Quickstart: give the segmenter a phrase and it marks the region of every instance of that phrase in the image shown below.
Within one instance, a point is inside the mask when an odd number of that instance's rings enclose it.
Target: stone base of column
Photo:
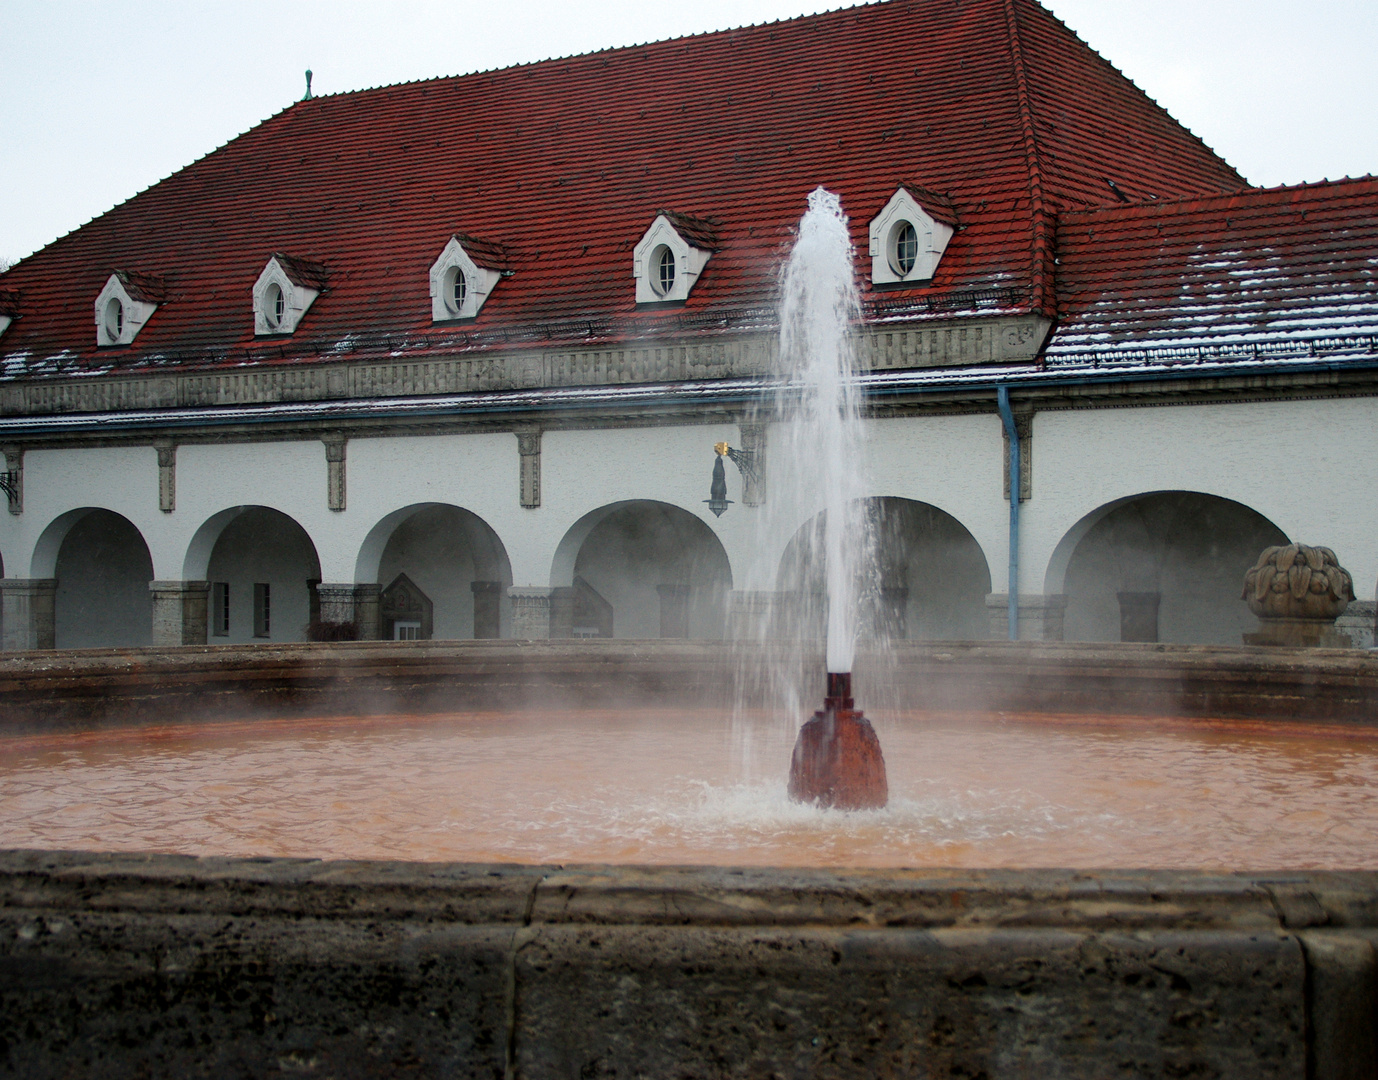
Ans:
[[[318,614],[312,629],[312,636],[319,640],[342,640],[349,626],[353,628],[353,637],[357,640],[378,640],[381,634],[380,621],[380,588],[377,584],[363,583],[322,583],[315,584]]]
[[[1337,632],[1344,634],[1350,639],[1356,648],[1373,648],[1378,642],[1375,632],[1375,624],[1378,620],[1378,604],[1373,601],[1351,601],[1345,611],[1336,620],[1334,625]]]
[[[0,624],[3,628],[3,646],[6,651],[17,651],[55,648],[55,607],[56,579],[14,579],[0,579]]]
[[[773,636],[778,593],[771,591],[732,590],[728,595],[727,626],[729,640],[737,641],[763,641]]]
[[[551,628],[551,595],[557,590],[535,587],[512,587],[507,590],[512,612],[512,633],[514,638],[521,640],[543,640],[552,637]]]
[[[152,597],[152,645],[157,646],[205,645],[207,640],[209,581],[154,580],[148,584]]]
[[[1023,640],[1046,641],[1060,641],[1064,639],[1064,623],[1067,600],[1065,595],[1020,594],[1018,605],[1018,639]],[[988,594],[986,599],[991,639],[1009,640],[1009,624],[1008,620],[1009,594]]]

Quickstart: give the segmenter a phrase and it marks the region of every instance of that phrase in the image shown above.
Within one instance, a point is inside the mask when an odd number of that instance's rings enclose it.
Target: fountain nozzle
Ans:
[[[824,707],[802,726],[792,755],[788,793],[794,801],[814,803],[822,807],[848,810],[883,809],[888,801],[888,785],[884,760],[879,741],[871,724],[853,704],[851,673],[828,672]]]

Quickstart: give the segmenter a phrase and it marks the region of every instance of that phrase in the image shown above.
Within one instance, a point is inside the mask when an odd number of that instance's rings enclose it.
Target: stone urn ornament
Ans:
[[[1292,544],[1266,548],[1246,575],[1242,597],[1259,620],[1260,626],[1258,633],[1244,635],[1245,644],[1262,645],[1348,647],[1352,645],[1349,637],[1334,628],[1335,621],[1354,598],[1352,577],[1339,563],[1335,554],[1330,548]]]

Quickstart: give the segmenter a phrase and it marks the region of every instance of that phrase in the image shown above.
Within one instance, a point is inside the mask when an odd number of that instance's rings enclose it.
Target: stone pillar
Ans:
[[[1067,600],[1065,595],[1020,594],[1018,611],[1019,626],[1018,635],[1020,640],[1049,641],[1063,641],[1064,619]],[[998,640],[1008,640],[1008,594],[988,594],[986,600],[991,638]]]
[[[497,581],[483,581],[473,580],[470,586],[473,597],[473,635],[475,639],[500,639],[502,584]]]
[[[321,624],[352,624],[357,628],[357,640],[378,640],[381,633],[379,599],[380,590],[378,584],[362,583],[321,583],[314,585],[319,612],[318,619]]]
[[[554,590],[548,588],[514,587],[507,590],[512,609],[512,637],[523,640],[540,640],[551,638],[551,595]]]
[[[23,473],[24,451],[22,447],[8,447],[4,448],[5,466],[10,485],[10,491],[8,497],[8,509],[11,514],[18,515],[23,512]]]
[[[1336,631],[1348,637],[1356,648],[1374,648],[1378,641],[1375,624],[1378,620],[1378,603],[1371,601],[1352,601],[1341,615],[1337,617],[1334,626]]]
[[[750,422],[739,424],[740,448],[750,455],[751,468],[742,472],[742,502],[744,506],[759,506],[764,504],[766,499],[766,469],[767,427],[765,423]]]
[[[157,453],[159,504],[161,512],[170,513],[175,510],[175,502],[176,484],[175,480],[176,444],[168,440],[159,440],[153,444]],[[155,621],[155,645],[158,643]]]
[[[657,590],[659,595],[660,621],[660,638],[689,638],[688,612],[689,586],[679,584],[659,584]]]
[[[56,579],[29,579],[8,578],[0,580],[0,623],[3,627],[4,650],[13,651],[55,648],[55,605]]]
[[[1117,596],[1120,605],[1122,642],[1155,642],[1159,640],[1158,620],[1161,592],[1119,592]]]
[[[523,428],[515,430],[520,458],[520,484],[519,491],[520,503],[523,508],[538,508],[541,504],[540,460],[542,431],[538,428]]]
[[[159,646],[205,645],[207,641],[209,581],[154,580],[148,584],[152,597],[152,645]]]
[[[328,508],[332,511],[338,512],[346,510],[346,440],[345,436],[333,434],[323,437],[327,463],[327,496]]]
[[[1020,503],[1026,502],[1031,498],[1033,473],[1032,463],[1033,453],[1032,427],[1033,413],[1014,411],[1014,418],[1016,431],[1019,437],[1020,459]],[[1009,437],[1002,424],[1002,434],[1004,442],[1003,463],[1003,497],[1008,503],[1010,496],[1009,454]]]

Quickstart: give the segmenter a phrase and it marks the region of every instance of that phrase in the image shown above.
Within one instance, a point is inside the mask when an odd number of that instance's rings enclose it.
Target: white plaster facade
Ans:
[[[655,575],[679,572],[627,548],[635,536],[599,534],[600,526],[626,504],[657,504],[696,520],[684,543],[699,551],[696,582],[709,591],[771,589],[788,540],[819,508],[796,506],[784,518],[792,527],[764,537],[757,527],[766,509],[743,504],[740,475],[729,468],[730,512],[715,518],[705,505],[715,442],[741,443],[737,423],[686,421],[627,427],[552,428],[542,434],[540,506],[521,505],[518,440],[510,430],[354,437],[347,442],[348,499],[344,510],[329,509],[326,449],[320,438],[182,444],[177,448],[175,510],[160,510],[158,453],[152,446],[33,449],[25,453],[23,512],[0,515],[0,556],[7,579],[57,582],[57,644],[139,644],[168,636],[121,584],[99,585],[101,562],[90,536],[91,508],[121,516],[146,544],[151,580],[162,583],[236,582],[241,597],[228,639],[206,633],[207,607],[180,640],[251,640],[245,589],[258,579],[275,581],[274,641],[304,636],[312,577],[332,586],[383,587],[404,571],[436,601],[436,637],[472,635],[471,580],[497,580],[503,588],[502,634],[518,634],[506,590],[566,590],[582,570],[621,613],[618,635],[654,636]],[[1153,493],[1189,492],[1241,504],[1290,540],[1330,546],[1353,575],[1360,601],[1378,594],[1378,398],[1362,396],[1252,402],[1049,409],[1032,414],[1032,495],[1021,505],[1020,597],[1060,597],[1077,578],[1077,546],[1111,510]],[[994,595],[1008,589],[1009,507],[1001,485],[1006,446],[994,411],[875,418],[865,422],[868,494],[928,505],[951,517],[980,549]],[[301,527],[301,547],[261,527],[226,546],[245,507],[262,507]],[[767,440],[767,489],[784,490],[787,470],[809,466],[784,456],[783,439]],[[17,625],[23,603],[6,590],[5,635],[9,648],[32,642],[33,629]],[[1179,640],[1215,640],[1213,622],[1175,627],[1165,612],[1163,627]],[[693,636],[717,637],[728,630],[710,625],[711,602],[695,601]],[[481,553],[480,533],[433,508],[458,508],[491,531],[492,551]],[[73,581],[94,621],[78,634],[70,628]],[[1073,627],[1095,625],[1089,636],[1114,637],[1101,614],[1069,616]],[[1085,549],[1081,557],[1108,566],[1106,553]],[[1217,604],[1242,610],[1236,594],[1218,596]],[[630,566],[626,582],[615,581],[619,558]],[[915,605],[925,586],[909,575]],[[916,633],[924,618],[911,606]]]

